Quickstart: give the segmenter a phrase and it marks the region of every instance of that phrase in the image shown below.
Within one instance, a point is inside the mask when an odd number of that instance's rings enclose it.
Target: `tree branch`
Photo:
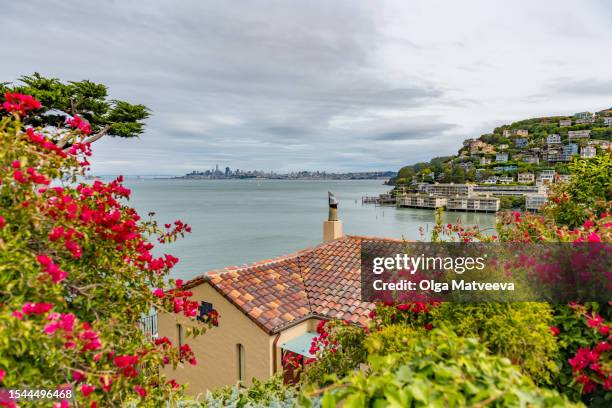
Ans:
[[[97,133],[83,140],[81,143],[85,144],[86,143],[92,143],[100,139],[107,134],[111,127],[111,125],[106,125]],[[71,135],[67,135],[67,136],[60,140],[57,145],[61,148],[63,148],[68,141],[70,140]],[[68,149],[64,149],[65,152]]]
[[[104,128],[94,135],[91,136],[85,139],[82,143],[92,143],[100,139],[107,134],[111,127],[111,125],[105,125]]]

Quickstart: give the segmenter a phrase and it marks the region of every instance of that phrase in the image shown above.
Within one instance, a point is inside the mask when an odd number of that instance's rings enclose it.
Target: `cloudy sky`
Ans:
[[[282,171],[317,169],[337,171],[398,169],[402,165],[457,151],[462,140],[491,130],[498,125],[529,117],[602,109],[612,106],[612,4],[607,1],[383,1],[238,1],[168,0],[126,1],[4,1],[0,15],[0,81],[10,81],[35,71],[65,80],[87,79],[109,85],[111,97],[147,105],[153,111],[145,133],[139,140],[105,139],[95,144],[94,172],[101,174],[178,174],[215,166]]]

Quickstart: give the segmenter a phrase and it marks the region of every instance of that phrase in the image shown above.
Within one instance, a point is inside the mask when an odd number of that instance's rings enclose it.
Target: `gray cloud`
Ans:
[[[153,113],[144,136],[136,140],[102,139],[94,148],[93,170],[99,173],[139,173],[178,174],[219,164],[223,166],[280,170],[311,169],[340,170],[393,169],[405,164],[456,151],[463,137],[478,136],[486,123],[511,121],[541,114],[591,109],[603,104],[610,92],[610,56],[602,52],[610,35],[610,8],[605,2],[587,1],[578,9],[570,2],[516,2],[493,7],[487,2],[465,4],[391,1],[250,1],[150,0],[146,4],[133,0],[79,1],[75,0],[35,1],[3,3],[0,23],[6,41],[0,42],[0,82],[36,71],[65,80],[87,79],[108,84],[112,97],[147,104]],[[572,24],[575,36],[559,35],[569,14],[577,24]],[[547,104],[526,96],[545,92]],[[551,83],[549,78],[566,78],[560,83]]]
[[[409,126],[400,130],[385,132],[375,136],[374,140],[387,141],[393,141],[423,139],[430,139],[435,138],[450,130],[455,128],[457,126],[450,124],[433,122],[428,124],[421,124],[413,126]]]

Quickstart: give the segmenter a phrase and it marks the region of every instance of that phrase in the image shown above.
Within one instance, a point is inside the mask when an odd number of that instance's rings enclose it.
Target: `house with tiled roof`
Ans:
[[[166,336],[176,344],[189,342],[199,363],[195,366],[187,365],[164,369],[168,376],[188,385],[188,393],[195,394],[211,389],[240,382],[248,386],[252,378],[265,379],[283,370],[282,362],[284,353],[291,352],[302,355],[304,359],[310,357],[309,348],[317,325],[321,320],[342,319],[361,325],[367,325],[369,312],[374,308],[374,304],[361,301],[361,244],[366,241],[395,241],[386,239],[343,235],[341,222],[330,207],[330,217],[324,224],[324,243],[292,254],[247,265],[211,271],[186,283],[185,287],[193,292],[193,299],[201,303],[201,311],[216,310],[220,316],[218,326],[195,339],[185,337],[189,326],[197,323],[173,314],[158,315],[158,331],[160,336]]]

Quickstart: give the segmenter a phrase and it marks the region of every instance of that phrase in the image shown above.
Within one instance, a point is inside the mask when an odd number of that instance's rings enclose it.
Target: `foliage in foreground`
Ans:
[[[552,323],[552,308],[546,303],[525,302],[507,303],[491,303],[480,304],[444,303],[432,309],[432,315],[434,322],[434,326],[445,325],[453,328],[454,332],[461,336],[476,337],[493,353],[506,357],[516,364],[538,384],[551,384],[554,377],[558,370],[555,360],[558,352],[556,342],[550,331]]]
[[[243,408],[266,407],[275,408],[294,407],[297,401],[297,390],[283,384],[282,375],[278,374],[264,382],[253,378],[253,384],[248,388],[244,388],[239,385],[224,387],[206,394],[201,406],[208,408]]]
[[[0,385],[8,389],[43,389],[64,391],[62,401],[49,399],[36,402],[38,407],[55,403],[59,406],[117,406],[136,400],[139,406],[157,406],[175,397],[180,386],[159,373],[159,366],[196,363],[188,343],[175,348],[167,337],[154,342],[146,338],[139,326],[141,317],[153,309],[183,314],[189,318],[195,318],[198,304],[190,299],[191,293],[182,289],[182,281],[165,280],[178,259],[170,255],[153,257],[151,239],[156,239],[161,243],[172,241],[190,230],[180,220],[161,228],[152,220],[143,220],[134,209],[124,204],[131,194],[119,178],[109,183],[98,181],[88,184],[80,181],[87,173],[90,144],[82,142],[92,130],[90,124],[78,116],[67,116],[63,126],[52,133],[24,125],[22,118],[46,109],[40,102],[28,95],[6,93],[3,105],[4,117],[0,117],[0,334]],[[211,318],[191,334],[198,335],[215,321]],[[68,140],[70,147],[64,150],[56,144],[56,140]]]
[[[476,339],[460,337],[448,329],[435,329],[427,334],[407,338],[404,354],[372,355],[369,359],[371,373],[357,371],[324,390],[321,401],[323,407],[335,407],[340,404],[345,407],[362,407],[366,406],[387,407],[467,406],[520,407],[528,406],[561,407],[582,406],[571,402],[555,391],[535,387],[534,383],[506,358],[490,355]],[[310,401],[304,398],[300,401],[308,407]]]

